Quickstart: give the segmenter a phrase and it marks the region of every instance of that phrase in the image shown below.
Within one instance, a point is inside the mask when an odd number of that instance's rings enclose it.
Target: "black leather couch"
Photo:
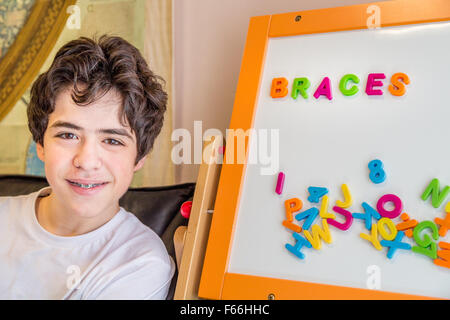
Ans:
[[[128,211],[132,212],[146,225],[156,232],[161,238],[166,246],[168,252],[174,260],[176,262],[173,240],[173,235],[178,226],[187,225],[187,219],[183,218],[179,212],[180,207],[182,203],[193,198],[195,187],[195,183],[185,183],[176,185],[156,187],[130,188],[120,200],[118,204]],[[26,175],[0,175],[0,196],[11,196],[28,194],[36,191],[48,185],[47,179],[41,177]],[[172,281],[167,299],[173,299],[178,272],[176,272]]]

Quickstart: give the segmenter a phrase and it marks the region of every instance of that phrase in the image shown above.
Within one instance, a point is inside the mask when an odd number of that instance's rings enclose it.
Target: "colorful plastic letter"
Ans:
[[[332,100],[332,96],[330,79],[328,77],[324,77],[324,78],[318,87],[314,94],[314,96],[317,100],[320,96],[324,95],[330,100]]]
[[[307,240],[298,233],[293,233],[293,237],[297,240],[295,245],[294,246],[290,244],[285,244],[285,248],[296,256],[301,259],[304,259],[304,255],[301,251],[302,247],[305,246],[309,248],[313,247],[312,246]]]
[[[299,92],[303,98],[306,99],[308,98],[308,95],[306,91],[310,86],[310,81],[306,78],[295,78],[293,81],[291,95],[293,99],[297,99]]]
[[[361,204],[365,211],[365,213],[352,213],[352,216],[357,219],[361,219],[366,221],[365,222],[366,229],[371,230],[372,226],[372,218],[373,216],[377,220],[381,218],[380,214],[372,207],[368,204],[365,201]]]
[[[403,207],[402,206],[402,202],[400,198],[393,194],[388,194],[384,195],[378,200],[377,205],[377,210],[380,214],[382,216],[388,218],[393,219],[400,215],[401,212]],[[383,206],[388,202],[392,202],[394,205],[394,209],[390,211],[386,210]]]
[[[446,186],[442,191],[441,193],[440,188],[440,184],[439,180],[435,177],[430,183],[422,195],[422,200],[426,201],[430,196],[431,194],[432,200],[432,204],[434,208],[438,208],[449,194],[450,192],[450,187]]]
[[[403,213],[400,217],[404,222],[398,223],[396,226],[397,230],[400,231],[404,231],[405,235],[411,238],[413,234],[413,229],[418,223],[418,221],[413,219],[414,220],[410,220],[410,218],[408,214],[407,213]]]
[[[277,181],[276,190],[275,190],[277,194],[281,195],[283,189],[285,177],[285,174],[283,172],[279,172]]]
[[[414,239],[418,245],[424,247],[428,246],[431,241],[432,243],[432,239],[436,240],[439,238],[437,226],[431,221],[427,220],[428,221],[423,221],[417,225],[413,232]],[[432,234],[432,238],[428,234],[424,234],[424,238],[420,238],[420,232],[426,228],[430,229]]]
[[[312,202],[313,203],[318,203],[321,197],[327,194],[328,193],[328,189],[323,187],[309,187],[308,190],[309,194],[308,201]]]
[[[301,210],[303,204],[301,200],[297,198],[293,198],[285,201],[285,206],[286,218],[287,219],[282,222],[282,225],[291,230],[295,232],[301,232],[302,228],[299,226],[293,223],[293,213],[298,211]]]
[[[298,233],[302,231],[302,227],[297,225],[290,221],[286,220],[285,219],[282,223],[283,226],[293,231]]]
[[[397,249],[411,250],[411,245],[407,243],[401,242],[402,238],[404,237],[404,233],[401,231],[399,231],[396,236],[394,241],[382,240],[380,242],[381,245],[385,247],[389,247],[387,255],[388,259],[392,259],[393,256]]]
[[[340,207],[334,205],[333,209],[335,212],[340,214],[344,216],[345,220],[345,222],[344,223],[340,223],[333,219],[328,218],[327,220],[328,224],[332,225],[337,228],[344,231],[349,229],[352,223],[353,219],[353,218],[352,214],[348,211]]]
[[[406,90],[405,83],[406,85],[410,84],[410,80],[408,76],[404,73],[396,73],[392,75],[391,79],[391,83],[388,87],[389,92],[394,96],[402,96],[405,94]]]
[[[347,74],[342,77],[340,81],[339,88],[342,94],[346,96],[351,96],[356,94],[359,90],[357,86],[355,85],[348,89],[347,88],[347,84],[350,80],[351,81],[356,84],[357,84],[361,81],[360,80],[356,75],[352,74]]]
[[[391,219],[383,217],[379,220],[377,224],[378,230],[381,236],[386,240],[394,240],[397,234],[397,230],[394,224]],[[389,232],[386,231],[385,227],[386,225],[389,230]]]
[[[382,161],[376,159],[369,162],[368,167],[370,171],[369,177],[372,182],[376,184],[378,184],[384,182],[386,178],[386,174],[383,168],[384,168]]]
[[[332,239],[326,219],[321,219],[323,227],[323,229],[320,228],[317,224],[312,226],[312,236],[309,231],[305,230],[304,234],[307,239],[311,244],[314,249],[319,250],[321,249],[321,237],[326,243],[331,243]]]
[[[418,253],[428,256],[433,259],[437,259],[437,244],[431,239],[437,240],[439,237],[437,226],[431,221],[423,221],[417,225],[414,229],[413,234],[414,241],[419,245],[417,246],[413,246],[411,251]],[[426,228],[430,229],[432,233],[432,238],[427,234],[423,234],[423,238],[419,237],[422,230],[426,229]]]
[[[438,250],[436,255],[442,259],[436,259],[433,261],[434,263],[435,264],[442,267],[450,268],[450,243],[441,241],[440,243],[439,241],[439,247],[444,250]]]
[[[287,220],[292,221],[293,221],[293,213],[298,211],[302,209],[303,203],[300,199],[296,198],[292,198],[285,201],[285,208]]]
[[[288,81],[285,77],[281,77],[279,78],[275,78],[272,80],[271,91],[271,97],[274,98],[280,98],[285,97],[288,93],[287,84],[288,86]]]
[[[445,237],[447,233],[450,228],[450,212],[447,212],[445,219],[435,218],[435,220],[434,220],[437,225],[440,225],[439,231],[439,235],[442,237]]]
[[[336,205],[342,208],[347,208],[351,206],[353,202],[353,200],[351,194],[347,185],[343,183],[341,187],[344,195],[344,202],[343,202],[339,200],[336,201]]]
[[[331,213],[328,212],[328,197],[329,196],[325,195],[322,197],[322,201],[320,210],[319,215],[320,213],[321,218],[326,219],[328,218],[335,219],[335,215]]]
[[[306,219],[302,226],[303,231],[304,230],[308,230],[315,219],[318,215],[319,214],[319,210],[317,208],[313,207],[300,213],[295,216],[296,220],[300,221],[304,219]]]
[[[371,229],[371,234],[360,233],[360,237],[371,242],[374,247],[378,250],[381,250],[382,248],[379,241],[378,240],[377,224],[373,224],[372,228]]]
[[[384,73],[369,73],[368,78],[366,86],[366,94],[369,95],[383,95],[383,91],[378,89],[374,89],[374,87],[378,87],[383,86],[383,82],[381,81],[376,81],[380,79],[385,79],[386,77]]]

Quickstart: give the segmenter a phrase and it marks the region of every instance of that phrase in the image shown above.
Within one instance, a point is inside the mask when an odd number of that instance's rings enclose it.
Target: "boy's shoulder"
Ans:
[[[112,255],[117,254],[127,258],[128,262],[135,261],[140,261],[144,266],[147,262],[151,262],[149,265],[156,263],[162,266],[170,268],[172,263],[170,255],[168,254],[166,246],[158,234],[139,220],[133,213],[128,211],[121,207],[117,215],[119,215],[113,231],[109,233],[108,237],[114,244],[107,244],[111,246],[109,250]]]
[[[125,237],[129,240],[131,244],[136,244],[142,242],[146,244],[152,244],[152,246],[146,246],[160,249],[164,249],[163,251],[165,252],[165,245],[157,233],[138,219],[133,213],[128,211],[121,207],[119,212],[122,216],[122,222],[118,228],[124,237]]]
[[[19,214],[19,212],[29,209],[32,202],[38,195],[43,193],[48,192],[49,186],[38,191],[32,192],[28,194],[20,195],[0,196],[0,213],[10,213]]]

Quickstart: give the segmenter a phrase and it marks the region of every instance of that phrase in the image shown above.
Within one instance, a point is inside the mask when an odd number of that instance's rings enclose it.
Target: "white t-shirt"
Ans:
[[[162,241],[156,233],[139,221],[137,217],[122,208],[110,221],[93,231],[82,235],[70,237],[57,236],[45,230],[38,222],[35,212],[36,197],[51,193],[51,188],[47,187],[28,195],[12,197],[0,197],[0,299],[165,299],[175,270],[175,266]]]

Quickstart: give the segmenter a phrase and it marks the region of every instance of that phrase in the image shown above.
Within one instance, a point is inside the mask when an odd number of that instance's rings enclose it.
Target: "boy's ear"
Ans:
[[[44,150],[43,146],[39,143],[36,143],[36,149],[38,158],[43,162],[44,162]]]
[[[143,158],[139,160],[137,164],[136,164],[134,168],[134,172],[135,172],[142,168],[144,164],[146,159],[147,159],[147,156],[144,156]]]

